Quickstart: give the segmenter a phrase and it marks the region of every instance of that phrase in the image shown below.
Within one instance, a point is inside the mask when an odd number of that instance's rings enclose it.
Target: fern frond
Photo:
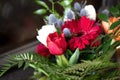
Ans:
[[[0,70],[0,76],[1,76],[11,68],[19,63],[14,60],[9,60],[11,61],[3,65],[1,69]]]
[[[69,76],[72,77],[76,76],[80,78],[78,79],[72,79],[75,80],[84,80],[85,79],[86,80],[87,77],[91,77],[94,78],[92,77],[96,78],[93,80],[97,80],[97,78],[100,78],[101,74],[101,73],[107,71],[105,70],[109,70],[109,69],[118,67],[119,66],[115,63],[114,63],[107,61],[107,62],[92,60],[94,61],[83,61],[82,63],[78,64],[75,65],[67,68],[64,72],[64,74]],[[88,78],[89,80],[91,79],[89,78]],[[101,70],[102,72],[100,72]]]
[[[25,67],[26,69],[29,65],[30,67],[30,64],[34,64],[34,65],[38,63],[41,64],[48,64],[47,60],[48,61],[46,58],[44,58],[39,56],[39,55],[32,53],[23,53],[25,54],[20,54],[11,56],[7,59],[6,64],[3,64],[1,69],[0,72],[0,76],[1,76],[7,71],[11,68],[15,66],[16,65],[18,65],[18,68],[23,67],[21,66],[25,65]],[[26,64],[24,64],[24,63],[25,63]]]
[[[119,74],[120,76],[120,71],[118,70],[113,70],[115,71],[112,70],[108,72],[102,74],[101,78],[105,80],[115,80],[120,78],[120,77]]]

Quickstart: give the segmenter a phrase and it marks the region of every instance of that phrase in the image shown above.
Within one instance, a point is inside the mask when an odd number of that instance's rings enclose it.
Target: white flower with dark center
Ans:
[[[40,42],[46,46],[47,46],[47,41],[46,43],[47,38],[50,33],[53,33],[57,31],[54,25],[46,25],[42,26],[42,27],[39,31],[38,29],[38,34],[37,38]]]
[[[85,16],[90,19],[92,20],[96,20],[96,13],[95,9],[93,5],[86,5],[80,12],[80,16]]]

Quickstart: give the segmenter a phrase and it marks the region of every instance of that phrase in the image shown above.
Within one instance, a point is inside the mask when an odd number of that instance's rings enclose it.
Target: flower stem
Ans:
[[[52,0],[52,11],[54,15],[54,1]]]
[[[44,74],[48,77],[49,77],[49,74],[43,70],[44,69],[39,68],[33,64],[29,64],[29,66],[33,68],[38,70],[38,71],[43,73]]]
[[[68,66],[68,62],[67,58],[63,55],[59,55],[61,56],[56,56],[57,62],[58,65],[62,67],[64,67]]]

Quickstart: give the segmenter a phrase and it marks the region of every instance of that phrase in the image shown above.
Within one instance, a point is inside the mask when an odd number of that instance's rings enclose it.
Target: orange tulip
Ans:
[[[116,18],[117,17],[112,17],[110,18],[109,18],[108,22],[102,21],[102,27],[106,34],[115,33],[114,36],[116,37],[114,38],[116,41],[120,40],[120,25],[119,25],[113,29],[111,30],[110,31],[110,27],[112,24],[120,19],[120,17]],[[115,32],[118,28],[119,30],[116,32]]]

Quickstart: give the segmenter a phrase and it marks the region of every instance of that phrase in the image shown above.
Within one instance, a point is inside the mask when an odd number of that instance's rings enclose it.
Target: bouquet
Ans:
[[[97,14],[93,5],[86,5],[86,1],[81,3],[75,2],[73,7],[71,6],[72,0],[62,0],[55,1],[51,0],[49,1],[52,5],[51,10],[50,8],[46,3],[40,0],[36,0],[37,3],[43,7],[43,9],[40,9],[34,12],[37,14],[45,14],[47,12],[51,14],[49,16],[45,16],[44,18],[46,25],[42,26],[38,31],[37,39],[41,42],[37,45],[36,52],[31,52],[10,56],[12,57],[8,58],[7,63],[3,65],[2,69],[0,70],[0,74],[1,76],[8,70],[12,67],[18,64],[18,68],[22,67],[26,68],[30,67],[34,69],[34,75],[31,77],[37,80],[115,80],[119,78],[120,71],[118,70],[119,64],[112,59],[113,56],[116,51],[119,47],[120,43],[120,26],[119,15],[118,11],[116,14],[117,9],[119,11],[120,7],[118,6],[113,7],[109,9],[112,16],[107,15],[104,13]],[[64,12],[63,16],[60,15],[55,8],[54,4],[57,4],[63,7],[64,11]]]

